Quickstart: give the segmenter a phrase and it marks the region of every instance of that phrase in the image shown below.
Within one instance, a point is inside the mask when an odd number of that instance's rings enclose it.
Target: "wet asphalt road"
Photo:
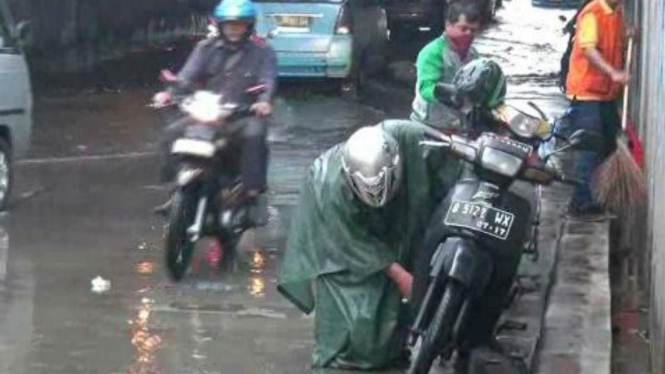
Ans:
[[[315,156],[342,139],[359,126],[373,124],[386,117],[385,109],[349,102],[308,86],[287,87],[279,100],[270,138],[272,152],[270,172],[271,225],[242,243],[243,265],[235,274],[221,274],[209,265],[210,250],[202,242],[191,272],[181,284],[172,284],[164,273],[161,247],[163,220],[149,213],[152,207],[165,200],[167,192],[158,182],[159,159],[153,154],[161,125],[155,113],[144,107],[152,92],[145,90],[108,94],[37,97],[36,122],[31,158],[17,168],[13,208],[0,219],[0,373],[101,373],[231,373],[309,373],[309,356],[312,346],[312,322],[275,293],[275,275],[288,221],[302,175]],[[499,59],[513,77],[510,93],[516,99],[533,99],[546,104],[555,97],[551,74],[558,69],[558,47],[559,11],[536,10],[531,17],[518,17],[532,10],[527,0],[513,0],[499,13],[499,21],[478,44],[481,51]],[[110,289],[102,295],[91,291],[91,280],[98,276],[110,281]],[[559,104],[545,106],[552,113]]]
[[[38,108],[50,118],[40,117],[32,159],[19,166],[15,205],[3,222],[9,244],[0,250],[0,263],[7,269],[0,273],[0,373],[306,373],[311,342],[310,323],[275,292],[275,271],[289,209],[293,205],[302,175],[313,158],[361,124],[373,124],[382,118],[381,112],[322,94],[294,95],[280,100],[271,135],[272,161],[270,173],[271,193],[271,226],[244,244],[246,268],[225,277],[209,266],[206,245],[201,246],[191,274],[180,284],[169,283],[163,269],[161,242],[163,220],[150,214],[151,208],[165,199],[167,193],[158,183],[159,159],[152,154],[157,133],[154,114],[142,107],[151,93],[147,91],[122,94],[40,99]],[[91,293],[91,280],[98,276],[111,281],[111,290],[104,294]]]

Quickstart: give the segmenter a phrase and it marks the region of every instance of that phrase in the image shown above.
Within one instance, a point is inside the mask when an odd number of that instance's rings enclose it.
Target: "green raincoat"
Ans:
[[[397,196],[385,208],[373,209],[361,203],[347,186],[341,163],[342,145],[335,146],[318,158],[310,169],[302,188],[297,209],[291,225],[285,255],[278,280],[278,290],[306,314],[315,311],[315,347],[312,358],[314,367],[369,369],[387,367],[400,353],[404,343],[396,329],[401,305],[401,297],[396,286],[383,270],[395,261],[409,269],[413,250],[417,248],[435,206],[459,176],[459,162],[438,148],[424,147],[418,144],[424,137],[424,125],[408,121],[387,121],[379,124],[398,141],[404,166],[403,183]]]

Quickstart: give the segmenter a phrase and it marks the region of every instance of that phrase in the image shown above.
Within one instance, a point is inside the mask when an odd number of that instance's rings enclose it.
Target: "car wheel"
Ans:
[[[0,139],[0,211],[3,211],[7,209],[11,193],[13,181],[13,172],[11,154],[11,149],[8,143],[4,139]]]
[[[357,67],[358,68],[354,68],[350,76],[342,80],[340,88],[341,93],[343,97],[355,101],[360,99],[361,94],[364,83],[366,79],[366,73],[362,64]]]
[[[362,93],[362,90],[368,78],[367,54],[368,50],[365,50],[356,61],[355,59],[350,75],[341,81],[340,89],[342,96],[353,101],[359,100]]]

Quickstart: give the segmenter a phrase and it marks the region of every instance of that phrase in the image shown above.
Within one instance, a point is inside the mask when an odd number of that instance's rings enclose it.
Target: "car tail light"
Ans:
[[[264,46],[267,42],[267,39],[264,37],[255,33],[250,37],[251,41],[260,46]]]
[[[335,34],[342,35],[347,35],[351,34],[352,30],[348,2],[341,8],[338,18],[335,29]]]

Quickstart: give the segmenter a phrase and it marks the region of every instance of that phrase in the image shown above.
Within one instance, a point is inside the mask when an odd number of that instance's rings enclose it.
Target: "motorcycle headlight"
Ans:
[[[548,138],[551,133],[551,126],[549,123],[538,118],[525,113],[509,105],[505,105],[494,110],[494,116],[505,123],[513,133],[520,137],[527,139],[531,139],[536,137],[544,139]]]
[[[501,175],[509,177],[515,177],[520,170],[524,161],[520,158],[497,149],[487,147],[484,150],[481,159],[481,165],[483,168]]]
[[[184,102],[182,106],[183,111],[187,113],[196,120],[201,122],[208,123],[217,121],[223,116],[224,111],[220,104],[222,96],[204,91],[198,91]]]
[[[519,114],[510,119],[508,125],[512,131],[520,137],[530,139],[536,136],[538,132],[539,124],[541,121],[538,119],[527,116],[523,114]]]

